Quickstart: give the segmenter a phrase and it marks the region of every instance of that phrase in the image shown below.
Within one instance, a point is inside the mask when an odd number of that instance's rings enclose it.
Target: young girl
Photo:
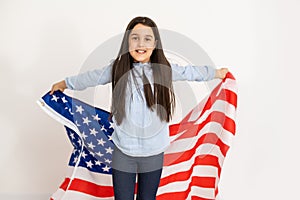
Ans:
[[[112,83],[112,98],[111,115],[114,126],[114,132],[112,137],[115,147],[113,154],[112,168],[112,172],[115,200],[133,200],[135,187],[136,177],[138,183],[137,200],[155,200],[162,170],[164,152],[170,143],[169,138],[169,128],[168,123],[171,119],[175,106],[175,100],[173,90],[172,81],[182,80],[197,81],[206,81],[216,78],[224,78],[228,70],[227,68],[217,69],[207,66],[184,66],[184,67],[169,63],[164,54],[160,37],[156,24],[150,19],[146,17],[135,17],[128,25],[126,29],[118,56],[112,63],[103,68],[90,71],[74,76],[68,77],[64,80],[54,84],[51,90],[51,95],[56,90],[64,91],[65,89],[80,90],[90,87]]]

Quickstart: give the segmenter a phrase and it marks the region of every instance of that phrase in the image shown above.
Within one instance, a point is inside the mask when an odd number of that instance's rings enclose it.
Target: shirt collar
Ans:
[[[149,62],[141,63],[143,62],[134,62],[133,65],[135,67],[149,67],[151,63]]]

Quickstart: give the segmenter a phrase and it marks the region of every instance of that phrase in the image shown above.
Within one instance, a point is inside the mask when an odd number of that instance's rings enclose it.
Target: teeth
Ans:
[[[138,50],[138,53],[144,53],[146,51],[142,50]]]

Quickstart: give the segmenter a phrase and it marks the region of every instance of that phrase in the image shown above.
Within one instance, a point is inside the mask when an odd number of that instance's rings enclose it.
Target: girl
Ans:
[[[163,165],[163,153],[170,143],[169,138],[169,128],[168,123],[171,119],[175,106],[175,100],[173,90],[172,81],[182,80],[197,81],[207,81],[215,78],[219,78],[223,79],[228,71],[228,68],[217,69],[207,66],[186,66],[184,67],[169,63],[164,54],[160,37],[156,24],[150,19],[146,17],[135,17],[128,25],[126,29],[118,56],[111,64],[103,68],[90,71],[74,76],[68,77],[52,86],[50,94],[57,90],[64,91],[65,89],[80,90],[102,84],[112,83],[112,98],[111,115],[114,126],[114,132],[112,137],[115,147],[113,154],[112,168],[112,172],[115,200],[133,200],[136,178],[138,183],[137,200],[155,200]]]

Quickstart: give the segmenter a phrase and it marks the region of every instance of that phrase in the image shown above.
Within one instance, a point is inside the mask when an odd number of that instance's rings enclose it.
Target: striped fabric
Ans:
[[[171,144],[165,152],[164,165],[159,188],[157,195],[157,200],[167,200],[171,199],[182,200],[192,199],[195,200],[212,200],[217,198],[218,194],[218,184],[220,179],[221,171],[224,161],[232,140],[235,134],[235,115],[237,104],[237,91],[235,79],[231,73],[227,73],[226,77],[212,90],[210,94],[188,113],[180,123],[170,125],[170,136],[172,140]],[[44,111],[64,125],[74,149],[70,159],[65,180],[51,198],[53,200],[113,200],[113,189],[111,175],[111,156],[113,149],[113,143],[110,137],[113,131],[110,120],[108,121],[108,112],[88,105],[76,99],[73,99],[61,92],[57,92],[53,95],[46,94],[38,101]],[[96,122],[98,129],[92,128],[93,122]],[[82,129],[86,126],[86,130]]]

